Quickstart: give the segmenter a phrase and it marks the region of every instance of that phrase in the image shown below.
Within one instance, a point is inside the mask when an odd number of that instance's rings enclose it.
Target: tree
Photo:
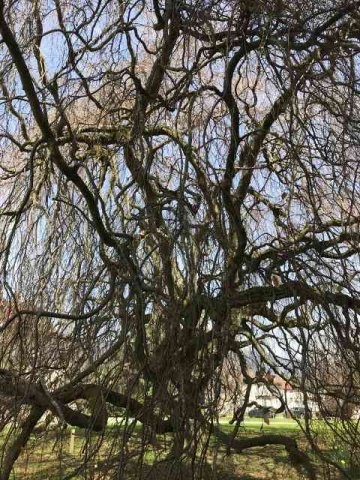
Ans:
[[[25,2],[0,2],[1,66],[1,228],[2,298],[9,308],[1,327],[4,338],[13,325],[31,322],[26,360],[10,367],[8,349],[1,349],[0,394],[9,401],[2,406],[7,423],[20,420],[12,441],[3,447],[1,479],[7,480],[17,458],[42,416],[49,411],[62,423],[105,433],[109,407],[143,424],[141,458],[158,433],[171,432],[172,444],[168,462],[192,457],[193,474],[199,476],[212,433],[233,452],[268,444],[284,445],[295,464],[315,479],[315,468],[293,439],[272,434],[241,440],[224,434],[216,425],[221,392],[221,373],[226,360],[235,358],[244,377],[248,376],[247,353],[250,349],[264,368],[305,391],[311,383],[307,375],[318,352],[333,352],[350,365],[350,378],[359,372],[359,191],[358,176],[359,132],[359,2],[346,0],[278,2],[235,0],[143,0],[76,2],[61,0]],[[126,467],[126,444],[132,441],[133,426],[127,425],[119,451],[108,465],[120,475]],[[39,334],[58,338],[58,347],[52,349],[38,341]],[[17,348],[22,349],[20,328]],[[305,430],[311,441],[311,424]]]

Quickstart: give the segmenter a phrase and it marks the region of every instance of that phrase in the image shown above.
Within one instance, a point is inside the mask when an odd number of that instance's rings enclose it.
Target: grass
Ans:
[[[95,449],[100,436],[94,434],[87,439],[84,431],[76,430],[74,453],[69,453],[70,429],[64,431],[45,436],[33,435],[28,445],[17,462],[13,480],[62,480],[82,462],[91,449]],[[211,480],[299,480],[304,478],[289,462],[288,456],[284,448],[280,446],[270,446],[247,450],[242,454],[225,455],[224,447],[212,448],[207,456],[203,478]],[[239,432],[239,436],[258,435],[265,433],[274,433],[288,435],[296,439],[303,450],[311,455],[311,451],[297,422],[291,419],[278,417],[270,420],[270,425],[265,424],[261,419],[247,418]],[[175,473],[169,470],[169,462],[158,463],[167,453],[170,442],[170,436],[158,437],[161,444],[150,448],[145,452],[143,469],[144,477],[148,480],[161,480],[167,478],[175,478]],[[114,424],[108,428],[107,436],[111,437],[111,441],[105,442],[94,456],[95,460],[89,462],[87,472],[71,477],[75,480],[94,480],[114,477],[98,476],[94,473],[94,463],[103,464],[106,459],[112,456],[119,450],[123,431]],[[130,480],[140,478],[138,474],[138,459],[134,457],[128,463],[122,479]],[[140,449],[142,429],[140,425],[135,429],[136,434],[132,449]],[[227,433],[231,433],[234,425],[229,425],[229,418],[222,418],[220,424],[222,429]],[[182,479],[191,478],[188,465],[182,465]],[[111,450],[113,443],[116,447]],[[335,475],[330,479],[337,479]]]
[[[287,434],[297,432],[301,432],[301,428],[297,422],[291,419],[282,417],[276,417],[270,420],[268,425],[261,419],[247,417],[242,425],[242,430],[248,432],[246,433],[252,432],[257,433],[261,431],[264,433],[277,433],[286,435]],[[233,425],[230,425],[229,422],[230,418],[223,417],[220,421],[221,427],[225,432],[229,433],[233,430]]]

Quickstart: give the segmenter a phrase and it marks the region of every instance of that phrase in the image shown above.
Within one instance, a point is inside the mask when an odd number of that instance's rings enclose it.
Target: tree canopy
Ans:
[[[46,0],[0,2],[0,238],[2,302],[0,356],[1,427],[14,433],[4,445],[0,479],[7,480],[22,449],[46,415],[53,415],[59,423],[105,433],[108,415],[123,417],[125,434],[115,442],[108,470],[124,476],[134,428],[131,418],[143,425],[141,459],[160,433],[170,433],[169,462],[192,458],[193,477],[198,478],[212,434],[231,452],[268,444],[284,445],[293,463],[311,478],[317,478],[312,463],[291,438],[273,435],[235,439],[247,405],[245,398],[233,391],[235,416],[234,435],[226,435],[217,426],[225,387],[224,368],[232,364],[236,383],[271,382],[269,373],[278,375],[295,388],[319,399],[326,395],[341,405],[360,405],[359,363],[360,115],[359,104],[360,2],[351,0],[306,1],[220,0]],[[334,433],[359,453],[358,425],[344,422]],[[303,428],[310,443],[323,461],[332,461],[318,443],[310,421]]]

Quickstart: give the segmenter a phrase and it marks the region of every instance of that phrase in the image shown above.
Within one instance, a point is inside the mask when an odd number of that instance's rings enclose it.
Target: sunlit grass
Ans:
[[[95,448],[101,438],[96,433],[89,436],[83,430],[77,429],[73,453],[69,451],[70,441],[70,428],[63,431],[56,431],[43,435],[33,435],[18,461],[16,465],[15,476],[11,479],[22,480],[43,480],[50,479],[59,480],[64,478],[76,469],[84,460],[91,449]],[[224,480],[235,478],[256,480],[263,479],[279,479],[295,480],[299,479],[298,473],[289,462],[288,454],[282,446],[271,446],[252,449],[240,454],[226,455],[225,447],[217,442],[214,436],[206,459],[207,468],[217,472],[214,478]],[[238,433],[238,437],[254,436],[269,433],[286,435],[296,438],[301,449],[305,451],[316,461],[301,429],[301,424],[294,420],[279,416],[266,423],[261,419],[246,417]],[[121,440],[124,431],[120,424],[111,424],[107,430],[106,439],[98,450],[88,463],[87,472],[71,477],[76,480],[95,479],[94,467],[114,455],[121,447]],[[156,437],[159,445],[149,445],[143,452],[143,468],[156,472],[159,467],[161,471],[167,467],[163,461],[169,452],[171,440],[171,434]],[[349,457],[346,451],[339,446],[335,449],[330,441],[328,453],[334,460],[339,461],[344,468],[348,467]],[[142,432],[142,424],[137,424],[134,430],[134,437],[128,449],[133,453],[139,452],[141,448]],[[135,480],[137,473],[138,464],[135,456],[129,463],[126,479]],[[224,432],[229,433],[233,432],[234,425],[229,425],[230,417],[221,417],[220,422],[220,427]],[[313,426],[318,425],[319,430],[326,431],[328,427],[320,420],[312,420]],[[118,447],[112,449],[113,444]],[[188,468],[185,463],[183,468]],[[162,479],[160,475],[156,478]]]

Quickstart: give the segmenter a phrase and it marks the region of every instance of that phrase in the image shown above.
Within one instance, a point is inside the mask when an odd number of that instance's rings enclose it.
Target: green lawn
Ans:
[[[253,418],[247,417],[242,424],[242,429],[248,432],[259,432],[261,428],[263,432],[268,432],[286,434],[289,432],[293,432],[302,431],[298,423],[290,418],[280,417],[280,416],[269,420],[269,425],[266,424],[262,419],[258,418]],[[221,427],[227,432],[232,430],[234,426],[229,424],[230,417],[225,417],[220,420]]]
[[[45,480],[49,479],[62,480],[80,464],[91,449],[96,449],[96,445],[100,438],[94,433],[87,444],[84,431],[76,430],[74,453],[69,453],[70,430],[60,433],[54,433],[50,436],[43,437],[34,435],[16,465],[16,470],[13,480]],[[203,479],[213,480],[300,480],[304,477],[289,462],[288,456],[284,448],[280,446],[271,446],[251,449],[241,454],[226,455],[223,446],[214,447],[217,443],[215,439],[206,459]],[[296,421],[281,417],[270,419],[270,425],[265,424],[262,419],[246,418],[239,432],[239,437],[251,435],[260,435],[264,433],[275,433],[289,435],[296,439],[303,450],[311,456],[311,450],[307,444],[300,427]],[[159,480],[173,477],[166,462],[158,463],[166,455],[166,447],[169,443],[169,436],[158,437],[158,444],[146,451],[143,469],[143,478],[150,480]],[[99,476],[94,473],[94,463],[102,465],[106,459],[113,456],[117,449],[111,450],[110,445],[114,442],[120,445],[122,430],[114,425],[108,428],[108,435],[112,437],[111,441],[101,447],[95,456],[95,461],[90,461],[86,474],[72,476],[76,480],[85,480],[110,479],[114,476]],[[138,470],[138,460],[134,458],[128,462],[123,478],[127,480],[139,479]],[[228,433],[232,432],[233,425],[229,425],[229,418],[222,418],[220,422],[221,429]],[[136,430],[138,441],[133,444],[134,451],[141,446],[141,425]],[[191,478],[190,473],[186,474],[189,465],[183,465],[183,479]],[[332,480],[339,478],[334,474]],[[319,480],[326,477],[319,476]]]

